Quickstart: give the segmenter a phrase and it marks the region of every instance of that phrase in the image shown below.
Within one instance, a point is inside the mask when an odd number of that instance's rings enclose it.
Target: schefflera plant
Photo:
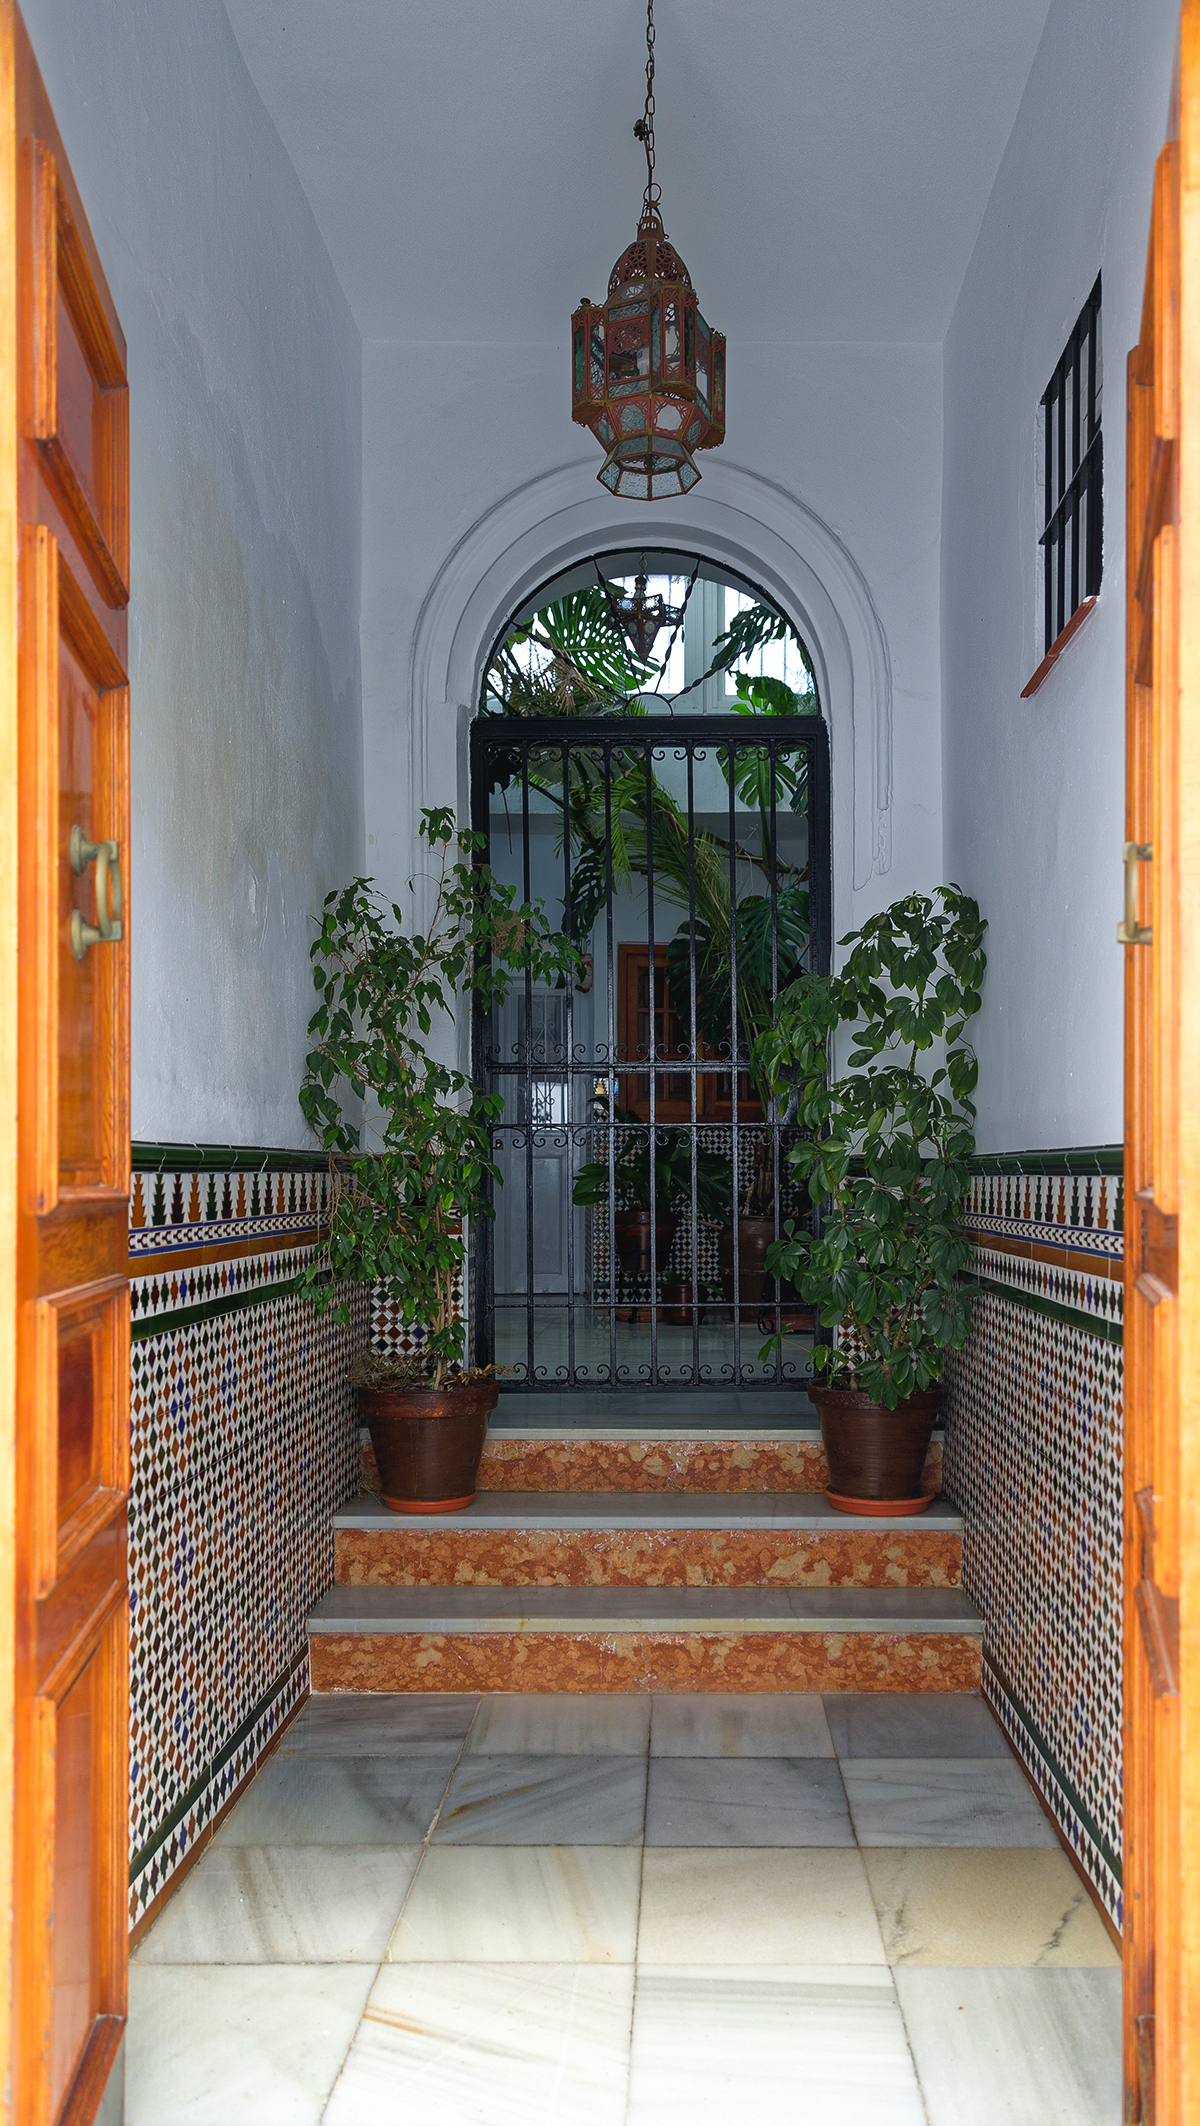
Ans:
[[[449,809],[425,809],[419,830],[436,861],[432,914],[426,929],[406,928],[402,910],[361,877],[326,896],[319,934],[309,949],[319,1004],[311,1019],[301,1110],[331,1158],[332,1204],[328,1233],[302,1276],[301,1289],[318,1309],[349,1325],[345,1282],[375,1282],[423,1335],[422,1360],[409,1369],[441,1388],[462,1369],[464,1332],[454,1304],[471,1220],[493,1215],[486,1184],[501,1178],[492,1156],[491,1129],[502,1113],[503,1095],[484,1092],[436,1051],[471,989],[497,1004],[526,969],[537,983],[570,980],[578,958],[568,939],[550,927],[542,902],[516,904],[516,893],[480,862],[483,836],[457,832]],[[367,1369],[381,1379],[380,1362],[373,1353]]]
[[[971,1246],[960,1225],[974,1148],[976,1057],[964,1034],[980,1005],[986,925],[975,901],[952,885],[902,898],[840,942],[851,948],[838,975],[798,979],[779,1000],[774,1023],[755,1045],[759,1069],[787,1114],[808,1134],[789,1151],[789,1166],[821,1212],[814,1232],[789,1219],[766,1257],[768,1273],[791,1280],[839,1338],[835,1347],[818,1343],[812,1359],[829,1386],[858,1389],[887,1410],[939,1380],[945,1351],[962,1348],[970,1329],[970,1301],[956,1283]],[[834,1037],[840,1032],[853,1042],[845,1071],[833,1076]]]

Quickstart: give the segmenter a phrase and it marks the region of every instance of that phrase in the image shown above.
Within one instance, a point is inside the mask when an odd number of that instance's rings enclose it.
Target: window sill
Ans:
[[[1040,687],[1066,647],[1098,602],[1098,596],[1094,595],[1081,602],[1050,648],[1021,693],[1021,699],[1030,698]]]

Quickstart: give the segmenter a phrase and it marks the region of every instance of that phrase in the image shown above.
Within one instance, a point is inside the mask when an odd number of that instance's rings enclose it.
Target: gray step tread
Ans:
[[[411,1633],[457,1635],[518,1632],[895,1633],[931,1632],[978,1636],[982,1629],[981,1614],[960,1590],[937,1588],[832,1589],[587,1587],[406,1587],[336,1585],[317,1602],[308,1622],[312,1634]]]
[[[962,1515],[941,1497],[919,1515],[887,1517],[843,1514],[821,1493],[759,1493],[480,1491],[468,1509],[442,1515],[409,1515],[389,1509],[378,1496],[364,1495],[351,1500],[334,1515],[334,1530],[387,1531],[401,1537],[443,1531],[640,1531],[677,1530],[851,1532],[885,1536],[891,1533],[962,1533]]]

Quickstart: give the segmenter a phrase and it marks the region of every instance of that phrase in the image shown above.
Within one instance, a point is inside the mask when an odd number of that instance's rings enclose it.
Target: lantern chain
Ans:
[[[634,124],[634,135],[644,144],[647,167],[647,181],[644,194],[642,220],[661,223],[661,188],[655,181],[655,147],[654,124],[656,106],[654,93],[656,36],[653,12],[654,0],[647,0],[647,31],[646,94],[643,117]]]

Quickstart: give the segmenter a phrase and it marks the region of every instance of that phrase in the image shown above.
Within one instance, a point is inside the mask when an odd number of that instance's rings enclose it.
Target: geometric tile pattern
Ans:
[[[289,1287],[312,1245],[263,1248],[262,1218],[293,1220],[292,1232],[311,1231],[328,1178],[295,1154],[272,1153],[269,1173],[196,1167],[217,1153],[181,1147],[179,1167],[138,1174],[133,1207],[144,1223],[131,1231],[131,1268],[139,1302],[131,1354],[130,1653],[130,1922],[141,1914],[254,1763],[307,1681],[305,1620],[314,1600],[333,1583],[332,1512],[359,1487],[359,1413],[344,1374],[351,1356],[368,1338],[370,1289],[351,1287],[352,1326],[341,1330]]]
[[[239,1253],[182,1266],[169,1258],[157,1261],[143,1274],[130,1277],[131,1332],[135,1339],[185,1319],[194,1320],[229,1311],[230,1307],[289,1291],[313,1253],[313,1243],[303,1246],[275,1249],[262,1253]]]
[[[163,1168],[134,1173],[130,1223],[130,1254],[134,1257],[174,1248],[193,1248],[199,1240],[214,1244],[252,1237],[267,1240],[306,1231],[325,1220],[331,1186],[327,1165],[286,1169],[274,1164],[288,1154],[261,1154],[273,1163],[258,1170]]]
[[[965,1275],[969,1281],[991,1290],[1009,1289],[1049,1316],[1095,1327],[1097,1332],[1119,1340],[1123,1321],[1123,1181],[1120,1173],[1010,1172],[975,1173],[962,1223],[975,1242]]]
[[[984,1691],[1117,1925],[1121,1918],[1122,1612],[1123,1420],[1120,1312],[1103,1289],[1094,1318],[1086,1310],[1088,1276],[1072,1304],[1051,1305],[1031,1273],[1057,1267],[1036,1258],[1064,1244],[1077,1256],[1086,1235],[1111,1249],[1120,1243],[1120,1177],[1022,1174],[1014,1172],[977,1176],[965,1222],[977,1230],[984,1216],[1001,1242],[1026,1238],[1012,1227],[1035,1225],[1028,1256],[1007,1256],[1008,1265],[1025,1265],[1029,1282],[1001,1273],[974,1295],[970,1341],[946,1365],[944,1488],[964,1514],[963,1585],[984,1616]],[[1107,1251],[1100,1287],[1117,1285],[1122,1267],[1119,1254]],[[980,1280],[979,1259],[991,1260],[992,1249],[980,1247],[967,1271],[967,1281]],[[1083,1209],[1093,1222],[1066,1223]],[[1030,1218],[1030,1206],[1053,1217]]]
[[[1010,1249],[981,1243],[973,1247],[964,1276],[985,1290],[1010,1292],[1048,1315],[1090,1327],[1096,1332],[1119,1342],[1123,1326],[1124,1286],[1118,1263],[1116,1276],[1112,1275],[1107,1264],[1081,1269],[1016,1255]]]

